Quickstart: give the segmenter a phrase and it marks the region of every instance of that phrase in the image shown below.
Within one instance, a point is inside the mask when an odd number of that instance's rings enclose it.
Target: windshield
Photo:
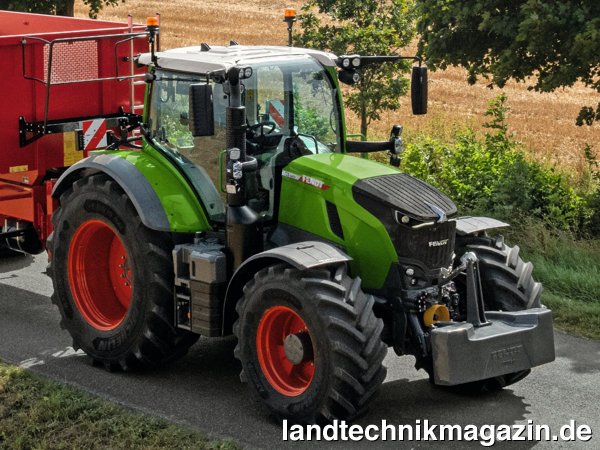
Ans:
[[[282,167],[298,156],[340,151],[339,125],[340,121],[337,92],[329,76],[320,64],[311,58],[284,61],[264,62],[252,65],[253,73],[250,78],[243,80],[243,101],[246,108],[246,141],[247,153],[258,160],[259,170],[248,177],[247,186],[250,207],[267,219],[274,218]],[[222,191],[219,160],[220,154],[226,147],[226,109],[230,100],[221,84],[212,83],[213,91],[215,134],[207,137],[192,137],[189,118],[189,85],[208,82],[204,76],[156,70],[156,79],[153,85],[152,98],[148,122],[152,143],[171,157],[186,174],[199,194],[211,219],[218,221],[223,221],[225,195]]]
[[[245,90],[244,99],[250,128],[266,128],[267,135],[280,133],[284,136],[300,136],[311,153],[325,153],[339,150],[338,126],[339,118],[337,103],[337,92],[325,70],[314,59],[254,64],[252,77],[244,81]]]

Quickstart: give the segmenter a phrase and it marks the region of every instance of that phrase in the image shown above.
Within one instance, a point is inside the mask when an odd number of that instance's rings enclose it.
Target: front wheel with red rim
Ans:
[[[50,262],[48,272],[52,279],[54,290],[52,300],[58,307],[62,317],[61,325],[72,335],[74,348],[81,348],[97,362],[112,370],[147,366],[154,367],[183,355],[198,336],[173,327],[173,265],[171,254],[173,244],[168,234],[151,230],[144,226],[131,201],[115,181],[100,173],[79,179],[60,198],[60,208],[52,215],[54,230],[47,242]]]
[[[277,420],[286,419],[299,423],[327,422],[335,419],[346,420],[354,418],[365,410],[374,398],[386,372],[382,364],[387,348],[381,340],[382,321],[376,318],[372,310],[373,298],[364,294],[360,288],[360,280],[347,277],[345,266],[320,269],[300,270],[283,265],[275,265],[259,271],[244,289],[244,296],[237,304],[238,319],[233,327],[238,341],[234,354],[242,363],[242,379],[248,381],[252,393]]]
[[[258,360],[264,376],[275,390],[284,395],[292,397],[302,394],[309,386],[313,378],[315,370],[314,363],[314,345],[309,331],[305,323],[296,311],[284,306],[274,306],[264,313],[258,325],[256,341]]]

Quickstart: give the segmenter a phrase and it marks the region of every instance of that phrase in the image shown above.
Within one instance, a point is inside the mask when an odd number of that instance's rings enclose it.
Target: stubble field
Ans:
[[[487,108],[487,101],[502,91],[508,95],[508,104],[512,109],[509,116],[510,130],[538,159],[552,162],[561,167],[569,167],[580,173],[587,163],[582,152],[587,143],[600,155],[600,124],[589,127],[577,127],[574,121],[581,106],[597,104],[600,96],[597,92],[579,85],[552,93],[537,93],[527,89],[528,84],[511,82],[503,89],[489,89],[484,80],[471,87],[466,81],[466,72],[458,67],[429,73],[429,113],[425,116],[413,116],[410,111],[409,98],[405,99],[400,110],[384,114],[382,120],[370,126],[370,138],[387,136],[392,124],[400,122],[411,134],[419,131],[451,134],[457,127],[470,126],[477,130],[486,119],[483,114]],[[172,0],[168,2],[153,0],[128,0],[117,7],[107,7],[100,14],[100,19],[126,21],[128,14],[132,14],[135,22],[145,22],[146,17],[161,12],[161,47],[168,48],[205,43],[227,45],[232,38],[242,44],[286,45],[287,41],[287,29],[282,20],[284,7],[294,7],[299,11],[303,1],[257,0],[242,2],[230,0]],[[348,132],[358,132],[359,120],[348,112]],[[78,0],[75,9],[77,17],[87,17],[87,8]],[[416,45],[402,52],[406,54],[415,54]]]

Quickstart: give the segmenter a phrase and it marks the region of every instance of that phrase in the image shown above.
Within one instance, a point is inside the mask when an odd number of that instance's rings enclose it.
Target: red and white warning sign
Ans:
[[[280,100],[271,100],[267,102],[269,118],[276,123],[280,127],[284,126],[284,114],[285,109],[284,105],[284,101]]]
[[[82,123],[84,146],[84,150],[87,151],[105,147],[107,146],[106,127],[106,119],[95,119],[94,120],[84,121]]]

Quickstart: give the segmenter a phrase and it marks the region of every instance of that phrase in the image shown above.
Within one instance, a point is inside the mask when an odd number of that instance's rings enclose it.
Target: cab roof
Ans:
[[[196,73],[206,73],[224,70],[237,66],[251,65],[256,62],[290,60],[312,57],[325,66],[334,66],[337,58],[334,54],[317,50],[294,47],[274,46],[247,46],[243,45],[215,46],[210,47],[204,44],[200,46],[195,46],[172,49],[155,53],[158,66],[165,69]],[[150,53],[144,53],[139,56],[138,63],[145,65],[154,65]]]

